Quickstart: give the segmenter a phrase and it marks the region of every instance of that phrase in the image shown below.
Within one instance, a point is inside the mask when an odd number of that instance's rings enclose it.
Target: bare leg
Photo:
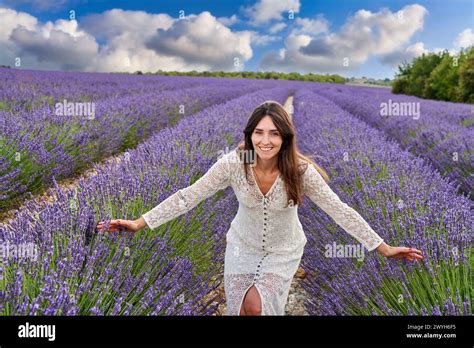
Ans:
[[[242,304],[239,315],[242,316],[243,316],[247,315],[244,308],[243,304]]]
[[[240,315],[261,315],[262,309],[262,305],[260,296],[258,290],[254,287],[256,286],[251,286],[245,295],[240,312]]]

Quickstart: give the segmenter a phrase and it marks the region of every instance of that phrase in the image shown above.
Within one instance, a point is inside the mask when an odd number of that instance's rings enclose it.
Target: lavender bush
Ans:
[[[155,230],[126,236],[93,231],[98,220],[114,218],[136,218],[179,189],[190,184],[215,162],[220,154],[241,139],[241,132],[253,107],[269,98],[283,102],[290,92],[289,85],[285,88],[264,89],[206,109],[183,120],[174,127],[164,129],[131,151],[129,159],[119,163],[96,166],[98,174],[86,180],[81,180],[77,189],[64,192],[57,186],[52,192],[57,198],[57,202],[43,207],[36,200],[30,200],[8,226],[0,227],[0,239],[3,244],[18,245],[32,243],[39,251],[36,259],[15,256],[4,260],[0,285],[0,313],[15,315],[28,314],[143,315],[209,315],[217,309],[207,296],[221,281],[225,233],[237,208],[235,197],[230,194],[230,188],[199,204],[195,209]]]
[[[67,178],[79,173],[92,164],[105,158],[133,147],[158,130],[176,123],[180,118],[194,113],[212,104],[217,104],[264,87],[269,85],[269,81],[222,80],[199,78],[188,88],[181,88],[184,84],[180,78],[174,78],[177,88],[172,88],[172,80],[168,78],[165,85],[171,91],[163,91],[163,82],[157,77],[156,89],[147,90],[153,80],[148,77],[132,85],[132,93],[123,96],[124,86],[118,87],[117,96],[111,96],[118,82],[112,84],[102,92],[103,99],[95,99],[95,117],[58,115],[55,107],[48,104],[31,109],[22,107],[14,111],[0,111],[0,211],[10,208],[25,197],[26,193],[38,193],[51,185],[53,176],[57,179]],[[59,74],[53,73],[49,75],[37,72],[35,79],[47,86],[64,83],[65,88],[72,87],[65,77],[55,82]],[[86,93],[84,84],[92,80],[87,74],[69,74],[70,78],[81,86],[80,91],[92,96],[96,89],[95,85]],[[46,95],[60,103],[67,90],[62,89],[55,94]],[[34,99],[38,87],[32,83],[25,99]],[[96,79],[103,85],[108,74],[97,74]],[[111,81],[117,80],[121,83],[127,83],[131,78],[121,78],[113,77]],[[16,72],[11,74],[27,74],[27,72]],[[15,103],[22,103],[17,97]],[[4,84],[2,90],[8,90]],[[7,104],[12,100],[7,98]]]
[[[4,188],[19,190],[21,182],[7,166],[18,142],[38,157],[47,156],[51,169],[38,175],[41,179],[47,172],[54,186],[49,192],[57,201],[46,205],[34,199],[28,200],[9,224],[0,225],[0,241],[2,248],[32,245],[36,251],[35,258],[16,253],[3,260],[0,277],[0,313],[16,315],[28,314],[43,315],[210,315],[216,311],[218,302],[212,292],[222,281],[225,235],[237,208],[236,199],[229,188],[204,201],[192,210],[153,231],[145,230],[134,235],[94,231],[96,222],[114,218],[135,219],[178,190],[193,183],[214,163],[222,152],[232,149],[242,138],[242,131],[253,108],[264,100],[272,99],[282,102],[296,90],[293,120],[297,130],[300,150],[321,155],[315,159],[330,171],[332,187],[343,200],[360,212],[389,245],[412,246],[423,250],[424,260],[419,265],[383,258],[375,252],[360,260],[342,257],[330,258],[325,256],[324,247],[335,242],[341,245],[355,244],[353,239],[309,201],[298,209],[308,241],[302,263],[308,275],[302,285],[310,296],[305,304],[309,313],[319,315],[472,314],[471,287],[469,277],[472,236],[472,201],[457,193],[455,185],[435,171],[432,163],[401,149],[399,144],[387,137],[387,131],[372,128],[345,109],[337,96],[334,102],[310,90],[323,94],[317,85],[295,82],[256,81],[255,85],[226,83],[218,84],[218,92],[206,85],[194,85],[181,91],[178,98],[189,96],[191,105],[205,109],[181,119],[172,117],[176,104],[171,82],[156,99],[166,96],[161,103],[152,104],[153,90],[137,87],[129,95],[119,87],[116,95],[103,91],[104,125],[115,124],[114,133],[104,128],[88,128],[90,122],[70,124],[52,114],[50,105],[39,100],[8,111],[10,100],[2,112],[16,118],[14,123],[2,119],[0,129],[9,129],[20,142],[8,141],[15,137],[0,136],[3,151],[8,148],[9,157],[0,158],[0,168],[4,168]],[[80,181],[77,189],[64,191],[55,182],[64,170],[58,163],[63,162],[73,166],[81,156],[100,158],[122,147],[124,134],[136,125],[138,144],[118,163],[94,165],[98,175]],[[169,104],[167,116],[152,117],[153,109]],[[32,173],[40,167],[29,158],[23,165]],[[81,135],[94,144],[77,149]],[[466,122],[466,118],[452,116],[446,123]],[[73,98],[89,94],[86,87]],[[63,92],[52,87],[56,98]],[[123,76],[109,80],[119,84]],[[40,120],[34,128],[28,120]],[[11,104],[21,100],[11,95]],[[122,139],[110,138],[118,132]],[[43,135],[52,129],[49,139]],[[146,84],[155,83],[147,77]]]
[[[311,296],[306,305],[310,314],[327,315],[437,315],[466,315],[472,313],[471,287],[469,278],[472,241],[472,201],[456,194],[455,187],[421,159],[403,150],[394,141],[389,141],[383,133],[368,126],[327,99],[309,91],[298,90],[295,95],[295,109],[294,122],[297,129],[301,148],[304,152],[320,154],[319,162],[330,171],[331,185],[340,198],[359,212],[388,244],[396,246],[410,246],[422,250],[424,257],[423,263],[385,259],[376,252],[366,254],[362,261],[351,257],[328,258],[325,252],[326,246],[335,243],[342,245],[354,245],[354,239],[335,224],[330,217],[310,203],[305,203],[300,210],[303,225],[307,230],[308,242],[302,262],[309,275],[303,286]]]
[[[421,99],[416,97],[392,94],[389,89],[381,88],[369,88],[346,86],[333,86],[325,84],[315,84],[313,91],[333,101],[345,110],[371,125],[383,131],[391,138],[397,141],[402,147],[419,156],[428,160],[442,174],[459,184],[462,191],[472,197],[472,189],[474,185],[474,178],[472,174],[474,170],[474,105]],[[418,113],[396,115],[389,112],[385,116],[381,109],[395,104],[401,109],[412,105],[419,107]]]

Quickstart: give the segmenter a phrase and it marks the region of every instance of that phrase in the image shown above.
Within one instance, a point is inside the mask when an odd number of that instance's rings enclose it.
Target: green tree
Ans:
[[[411,67],[411,73],[408,79],[409,84],[408,89],[409,94],[412,94],[418,96],[423,97],[423,93],[425,88],[426,81],[427,81],[432,71],[441,61],[441,55],[434,53],[428,54],[422,54],[422,56],[415,59]]]
[[[448,101],[457,99],[456,94],[459,76],[458,73],[459,65],[458,63],[459,57],[453,57],[445,50],[441,55],[441,61],[431,72],[425,84],[422,96],[425,98],[444,100]]]
[[[469,103],[474,103],[474,46],[469,49],[465,55],[465,59],[461,63],[459,67],[459,75],[458,94],[461,101]]]

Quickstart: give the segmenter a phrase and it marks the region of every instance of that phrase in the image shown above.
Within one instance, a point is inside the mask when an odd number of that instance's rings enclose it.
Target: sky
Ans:
[[[324,74],[333,73],[348,77],[393,78],[399,65],[422,54],[446,49],[455,54],[461,49],[474,45],[474,5],[472,0],[430,0],[424,1],[380,0],[362,1],[340,0],[232,0],[116,1],[60,0],[0,0],[0,65],[29,69],[98,72],[154,72],[160,69],[167,71],[270,71]]]

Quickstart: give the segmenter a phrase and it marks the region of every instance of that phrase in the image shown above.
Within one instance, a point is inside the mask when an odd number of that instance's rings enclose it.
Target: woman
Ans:
[[[223,156],[194,184],[179,190],[137,220],[112,220],[109,225],[110,232],[123,230],[135,232],[147,226],[153,229],[189,211],[204,199],[231,185],[239,202],[239,208],[227,234],[224,271],[224,282],[228,315],[283,315],[293,277],[297,270],[307,241],[297,214],[297,207],[301,204],[303,194],[307,196],[370,251],[377,249],[384,256],[400,259],[417,260],[422,258],[420,250],[402,247],[391,247],[384,242],[358,213],[340,200],[327,184],[328,175],[311,160],[297,151],[294,127],[288,114],[282,105],[274,101],[267,101],[257,107],[251,115],[244,131],[245,139],[235,150]],[[104,224],[99,222],[98,229],[104,228]]]

